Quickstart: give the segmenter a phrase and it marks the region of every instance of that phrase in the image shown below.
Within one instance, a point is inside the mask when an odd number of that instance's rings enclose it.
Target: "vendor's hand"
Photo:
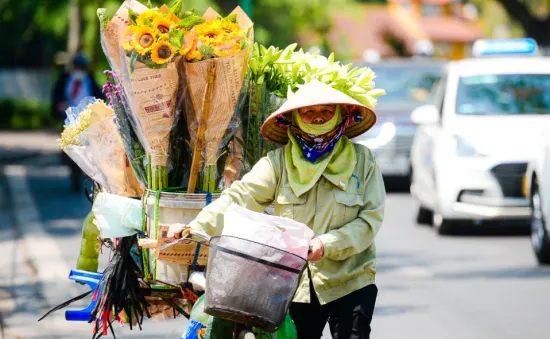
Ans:
[[[323,258],[324,252],[324,246],[320,239],[318,238],[314,238],[310,243],[310,252],[309,250],[308,260],[311,262],[315,262],[319,261]]]
[[[189,228],[188,227],[188,226],[184,224],[183,224],[178,223],[170,225],[170,226],[167,233],[167,240],[172,241],[174,241],[182,238],[182,232]]]

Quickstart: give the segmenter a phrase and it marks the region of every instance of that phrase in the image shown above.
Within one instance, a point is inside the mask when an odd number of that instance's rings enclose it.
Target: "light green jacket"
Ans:
[[[329,303],[373,283],[375,278],[376,256],[374,240],[383,220],[385,200],[385,190],[381,173],[370,150],[360,145],[354,145],[357,156],[357,164],[346,189],[339,188],[323,177],[309,191],[298,197],[293,193],[287,178],[284,161],[284,147],[273,151],[258,162],[250,172],[222,193],[220,198],[205,208],[190,225],[191,228],[203,231],[213,236],[220,235],[223,227],[224,212],[232,202],[258,212],[264,211],[271,203],[275,203],[275,215],[290,218],[308,225],[324,245],[324,257],[320,262],[308,263],[315,291],[321,304]],[[294,301],[299,302],[310,302],[309,278],[306,270],[302,277]]]

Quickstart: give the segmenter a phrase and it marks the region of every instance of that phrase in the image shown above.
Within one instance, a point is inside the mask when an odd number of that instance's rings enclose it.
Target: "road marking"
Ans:
[[[19,240],[23,255],[32,266],[33,273],[38,284],[55,284],[63,291],[62,296],[69,298],[80,294],[76,287],[67,280],[70,269],[63,257],[59,247],[53,239],[47,232],[44,224],[40,221],[40,217],[33,197],[28,186],[27,175],[27,169],[20,165],[10,165],[3,168],[9,190],[16,225],[19,229],[21,238]],[[48,307],[52,307],[64,301],[59,299],[59,293],[51,293],[41,290]],[[55,325],[67,325],[61,311],[50,319],[44,320],[49,322],[48,326]]]

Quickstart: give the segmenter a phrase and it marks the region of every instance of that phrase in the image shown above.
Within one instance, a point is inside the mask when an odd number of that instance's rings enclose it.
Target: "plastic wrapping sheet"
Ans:
[[[69,145],[64,151],[82,170],[87,176],[93,180],[98,184],[103,187],[107,187],[107,179],[95,162],[92,154],[91,147],[87,146],[73,145]]]
[[[189,145],[194,152],[201,151],[201,173],[199,185],[205,191],[214,192],[218,186],[218,180],[219,174],[217,169],[220,158],[227,149],[229,142],[241,125],[240,114],[243,110],[246,97],[246,87],[244,83],[247,67],[253,41],[252,30],[253,23],[239,7],[232,12],[240,28],[249,35],[244,35],[242,49],[236,54],[205,59],[200,61],[190,61],[186,58],[182,64],[182,82],[183,90],[186,95],[183,109],[188,128],[190,140]],[[208,21],[221,17],[214,10],[208,9],[202,17]],[[203,141],[201,150],[195,147],[200,137]],[[200,127],[205,126],[204,131]]]
[[[259,85],[252,81],[247,81],[248,93],[248,100],[246,100],[246,106],[242,115],[243,132],[241,141],[244,151],[245,172],[249,171],[262,157],[266,156],[268,152],[280,146],[272,143],[264,139],[261,133],[261,127],[263,123],[270,114],[274,112],[283,104],[286,99],[278,96],[268,90],[265,83]]]
[[[90,148],[94,159],[107,179],[106,190],[111,193],[128,197],[138,197],[142,195],[143,189],[140,185],[131,167],[125,152],[122,141],[114,121],[115,117],[112,109],[101,102],[97,102],[89,106],[91,110],[90,124],[87,130],[82,133],[85,137]]]
[[[147,186],[147,158],[146,153],[129,120],[127,113],[128,109],[126,103],[128,102],[115,74],[111,71],[104,72],[111,78],[103,87],[103,89],[115,114],[115,122],[119,134],[122,140],[123,146],[131,166],[138,180],[143,186]]]
[[[125,100],[124,104],[126,120],[132,127],[139,142],[147,154],[144,164],[148,164],[147,182],[150,189],[161,189],[170,185],[181,186],[184,179],[182,168],[186,166],[185,157],[190,155],[180,151],[185,143],[185,130],[181,128],[180,112],[180,81],[177,66],[181,57],[176,57],[162,65],[152,65],[147,59],[136,53],[131,54],[124,50],[123,45],[127,38],[125,34],[129,25],[128,9],[139,15],[148,8],[135,0],[126,0],[112,19],[103,28],[101,36],[103,49],[120,86]]]

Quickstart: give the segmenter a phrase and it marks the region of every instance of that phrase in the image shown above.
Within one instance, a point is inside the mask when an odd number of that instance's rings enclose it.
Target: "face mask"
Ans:
[[[298,111],[297,110],[292,113],[292,121],[294,125],[304,132],[313,135],[322,135],[328,133],[336,128],[342,121],[341,115],[340,106],[336,106],[335,114],[330,120],[322,124],[307,124],[303,122]]]
[[[79,70],[74,70],[71,75],[76,80],[84,80],[86,78],[87,74],[85,71]]]

